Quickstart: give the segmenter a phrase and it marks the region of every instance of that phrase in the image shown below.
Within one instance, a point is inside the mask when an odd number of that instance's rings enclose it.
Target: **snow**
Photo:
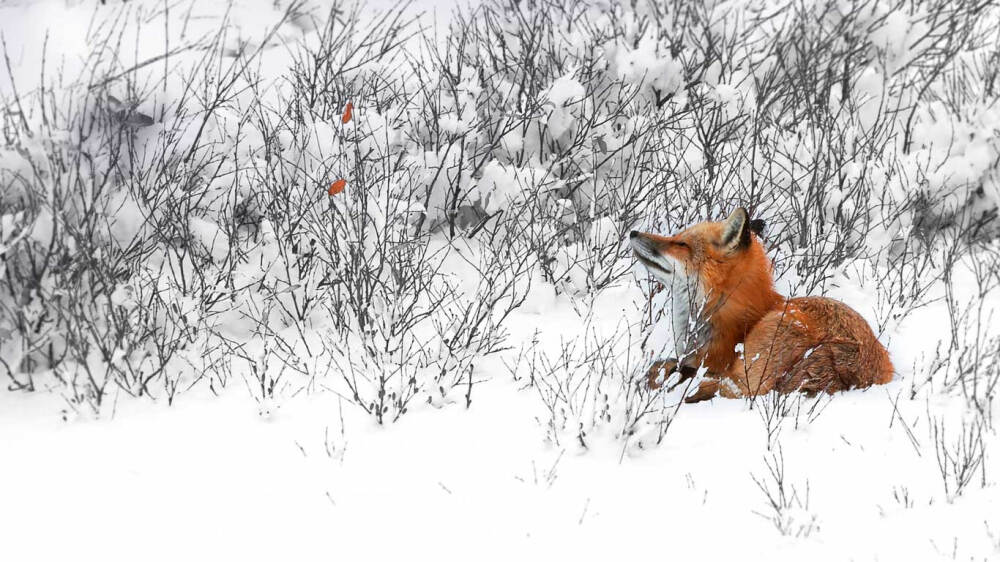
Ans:
[[[545,169],[530,165],[521,167],[510,165],[505,165],[495,160],[487,163],[484,167],[480,178],[471,191],[472,197],[481,202],[487,213],[492,213],[505,208],[520,198],[523,192],[531,190],[552,190],[557,188],[560,183],[551,178]]]
[[[682,66],[668,54],[664,52],[666,48],[651,37],[645,35],[634,49],[626,45],[617,45],[612,48],[612,64],[619,77],[632,84],[644,84],[659,91],[663,95],[675,93],[683,84]]]
[[[47,211],[43,211],[35,219],[33,227],[31,231],[30,238],[40,244],[47,246],[51,244],[54,236],[56,226],[54,217]]]
[[[559,78],[553,83],[548,92],[548,98],[551,103],[560,108],[582,99],[585,94],[585,90],[582,84],[573,78],[573,72]]]
[[[479,394],[485,398],[470,410],[454,407],[415,413],[404,423],[377,429],[345,409],[342,435],[339,403],[331,395],[291,400],[271,419],[259,419],[242,398],[227,396],[170,407],[121,407],[114,420],[61,422],[38,399],[4,396],[0,436],[5,458],[23,461],[4,463],[0,522],[5,530],[5,550],[21,560],[82,559],[128,560],[141,550],[148,560],[227,558],[258,560],[291,557],[304,560],[367,556],[385,560],[430,551],[440,560],[464,560],[474,551],[483,559],[503,560],[516,553],[588,559],[683,551],[700,558],[745,557],[752,560],[793,559],[819,547],[827,559],[948,558],[956,547],[959,553],[988,552],[996,488],[947,504],[927,482],[934,477],[933,460],[915,452],[899,422],[887,423],[899,385],[837,397],[808,429],[786,430],[782,453],[797,488],[809,484],[809,512],[785,514],[796,525],[815,515],[817,530],[804,539],[760,540],[775,533],[769,522],[752,511],[767,509],[749,475],[766,476],[761,444],[766,440],[756,414],[735,400],[685,408],[664,444],[632,456],[609,444],[584,452],[543,445],[531,395],[508,382],[494,380]],[[917,505],[905,510],[891,496],[900,486],[909,489]],[[920,404],[899,413],[903,420],[922,415]],[[726,529],[727,541],[718,540],[719,528]]]

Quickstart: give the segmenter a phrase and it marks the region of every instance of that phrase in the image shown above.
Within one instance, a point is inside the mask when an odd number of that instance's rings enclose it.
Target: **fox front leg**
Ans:
[[[718,395],[728,399],[740,398],[745,396],[738,383],[735,382],[729,374],[721,377],[709,374],[707,378],[701,382],[697,390],[692,395],[685,398],[685,403],[694,403],[714,398]]]
[[[702,381],[697,390],[691,395],[684,398],[684,403],[695,403],[714,398],[719,391],[720,385],[718,379],[707,379]]]
[[[676,371],[680,374],[679,379],[667,388],[668,392],[672,391],[680,385],[696,376],[699,368],[683,364],[679,365],[674,357],[654,362],[648,369],[646,379],[647,387],[652,390],[661,388],[671,373]],[[714,398],[722,388],[720,381],[709,374],[709,378],[703,380],[693,394],[684,398],[685,403],[695,403]],[[730,398],[737,397],[728,395],[733,393],[723,390],[722,395]]]
[[[671,391],[682,383],[695,376],[698,370],[697,368],[682,364],[678,366],[678,362],[674,357],[654,362],[647,371],[646,380],[647,387],[652,390],[660,388],[672,372],[677,371],[680,375],[680,379],[675,383],[668,387],[666,391]]]

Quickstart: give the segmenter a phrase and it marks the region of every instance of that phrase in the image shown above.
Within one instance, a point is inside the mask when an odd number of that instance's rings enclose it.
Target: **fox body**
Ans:
[[[674,360],[659,362],[650,368],[649,386],[659,386],[659,379],[676,368],[683,378],[693,376],[699,366],[707,368],[707,378],[688,401],[707,399],[719,393],[726,397],[753,396],[775,390],[782,392],[801,391],[812,393],[837,391],[887,383],[892,379],[894,370],[887,352],[864,319],[846,304],[824,297],[784,298],[774,290],[771,263],[756,235],[762,227],[760,221],[751,221],[745,209],[739,208],[723,222],[701,222],[671,237],[632,231],[630,241],[635,255],[659,281],[672,289],[671,314],[679,362]]]

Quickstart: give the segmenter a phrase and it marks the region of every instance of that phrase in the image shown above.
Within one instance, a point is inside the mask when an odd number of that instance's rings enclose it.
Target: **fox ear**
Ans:
[[[766,227],[766,222],[761,219],[754,219],[750,221],[750,231],[757,235],[761,236],[763,231]]]
[[[731,213],[729,217],[724,221],[720,245],[726,249],[732,251],[742,249],[748,246],[750,242],[750,221],[748,213],[743,207],[739,207]]]

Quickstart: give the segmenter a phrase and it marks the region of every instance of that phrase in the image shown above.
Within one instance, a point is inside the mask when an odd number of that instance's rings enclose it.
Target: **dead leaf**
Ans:
[[[347,183],[346,179],[338,179],[332,183],[328,191],[328,195],[332,196],[336,195],[344,191]]]

